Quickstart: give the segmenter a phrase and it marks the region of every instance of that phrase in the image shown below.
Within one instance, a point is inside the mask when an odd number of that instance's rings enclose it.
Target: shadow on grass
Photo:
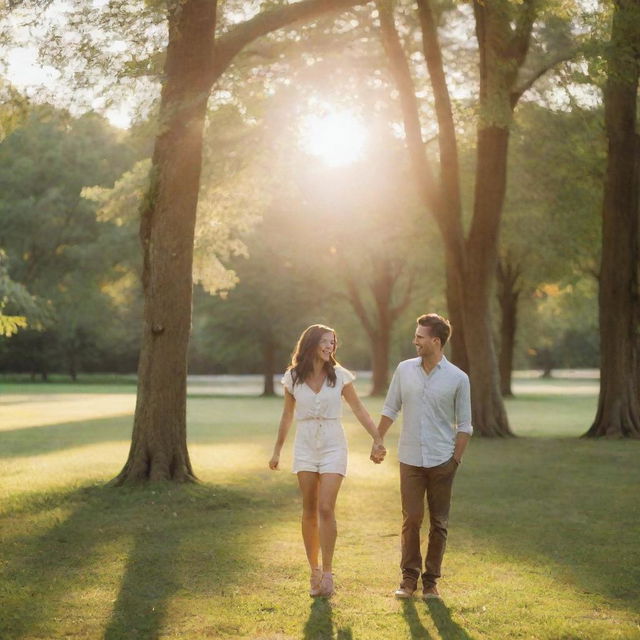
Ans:
[[[161,634],[169,601],[178,590],[206,596],[221,593],[231,585],[240,583],[242,567],[259,560],[250,556],[256,521],[265,522],[286,510],[292,496],[283,493],[276,495],[258,489],[196,485],[159,485],[142,489],[113,489],[90,487],[32,497],[22,510],[6,515],[0,524],[8,534],[14,521],[20,527],[20,513],[28,518],[26,522],[54,522],[47,530],[27,538],[5,536],[4,554],[6,558],[0,571],[0,580],[3,604],[0,610],[0,638],[10,640],[29,636],[58,637],[71,633],[78,623],[86,636],[108,639],[154,639]],[[78,595],[68,599],[69,592]]]
[[[132,416],[118,416],[108,418],[84,419],[73,422],[67,422],[48,425],[19,428],[0,432],[0,458],[23,457],[37,455],[44,455],[66,449],[107,442],[126,441],[130,440]]]
[[[503,557],[510,562],[519,561],[526,570],[564,584],[573,584],[576,593],[601,595],[636,613],[640,604],[640,570],[637,559],[640,549],[640,510],[637,499],[639,442],[596,441],[565,439],[518,438],[514,440],[473,442],[473,452],[462,474],[458,474],[454,491],[451,532],[461,531],[474,547],[473,554]]]
[[[309,616],[305,624],[303,634],[303,640],[331,640],[335,637],[339,640],[353,640],[353,636],[350,628],[337,629],[337,635],[334,635],[333,629],[332,608],[330,600],[326,598],[314,598],[311,605]]]
[[[0,430],[0,459],[4,459],[43,455],[73,448],[110,442],[121,442],[127,450],[130,441],[133,422],[133,412],[100,417],[71,419],[51,424]],[[189,395],[189,411],[200,415],[200,421],[188,414],[189,444],[221,444],[238,442],[238,427],[244,433],[264,438],[265,426],[278,419],[279,401],[266,405],[263,398],[244,398],[241,405],[237,402],[238,398],[224,396],[218,397],[218,403],[204,404],[200,399],[193,403],[194,397]],[[265,406],[271,406],[272,414],[264,415]],[[211,429],[212,420],[216,422],[216,430]],[[214,400],[214,396],[207,396],[206,401]],[[250,401],[254,403],[255,411],[249,406]],[[216,409],[215,415],[211,416],[211,408]]]
[[[443,601],[436,599],[431,599],[425,603],[428,610],[442,640],[472,640],[472,636],[467,633],[461,626],[452,620],[449,610]]]
[[[147,539],[137,535],[129,555],[124,575],[108,626],[104,635],[104,640],[115,640],[144,638],[150,640],[159,637],[166,614],[167,604],[173,594],[180,589],[180,581],[174,574],[180,537],[177,530],[171,531],[154,531],[153,547]]]
[[[415,603],[412,599],[406,599],[402,601],[403,615],[408,625],[412,640],[432,640],[432,637],[422,623],[418,614]]]
[[[41,426],[36,426],[0,431],[0,460],[5,459],[45,455],[68,449],[110,442],[121,443],[124,449],[128,449],[133,421],[132,415],[124,415],[104,418],[87,419]],[[220,430],[215,431],[190,427],[189,444],[220,445],[227,443],[239,443],[236,423],[225,426],[227,433]],[[264,437],[264,424],[242,424],[244,431]]]
[[[473,640],[472,636],[467,633],[461,626],[452,620],[449,610],[444,603],[440,600],[433,599],[424,604],[438,631],[439,635],[439,640]],[[421,621],[414,599],[402,600],[403,615],[407,623],[412,640],[435,640]]]

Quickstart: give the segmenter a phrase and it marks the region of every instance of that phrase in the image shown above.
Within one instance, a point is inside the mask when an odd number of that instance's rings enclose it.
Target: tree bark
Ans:
[[[603,224],[599,298],[601,361],[601,384],[597,412],[594,422],[585,435],[591,437],[640,438],[640,300],[639,281],[640,259],[640,217],[638,196],[640,184],[640,147],[636,123],[638,82],[640,69],[640,4],[634,0],[616,0],[608,61],[608,76],[604,94],[606,131],[608,139],[608,158],[603,201]]]
[[[517,320],[518,302],[521,290],[516,286],[519,275],[519,270],[506,259],[498,261],[497,277],[498,293],[498,299],[501,313],[499,363],[500,381],[501,392],[504,397],[512,397],[512,378],[515,338],[517,327]]]
[[[510,3],[502,1],[491,3],[474,0],[473,4],[479,50],[479,116],[476,157],[476,176],[473,214],[466,245],[466,270],[464,279],[465,333],[469,363],[474,426],[482,435],[497,436],[512,436],[500,390],[500,380],[491,327],[490,298],[497,265],[499,232],[507,180],[507,157],[512,114],[516,103],[513,99],[518,73],[526,57],[536,10],[535,0],[524,0],[516,15],[510,15]]]
[[[160,107],[160,130],[153,153],[149,192],[141,213],[140,236],[143,252],[144,323],[138,373],[138,391],[131,447],[127,463],[113,483],[117,485],[131,482],[168,480],[185,481],[195,480],[186,444],[186,394],[187,352],[191,321],[193,243],[202,156],[203,129],[207,103],[213,80],[208,70],[213,56],[216,4],[207,0],[189,0],[172,4],[169,15],[169,39]]]
[[[512,436],[500,390],[500,381],[491,323],[491,313],[490,302],[494,275],[497,265],[498,232],[506,183],[506,166],[509,132],[507,127],[481,126],[478,134],[475,201],[474,212],[467,242],[467,270],[465,276],[465,336],[470,367],[470,378],[474,428],[486,436]]]

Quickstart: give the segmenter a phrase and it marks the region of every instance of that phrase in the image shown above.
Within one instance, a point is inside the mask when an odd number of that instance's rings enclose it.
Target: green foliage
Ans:
[[[82,360],[89,362],[95,359],[106,339],[129,311],[115,293],[130,277],[132,264],[124,230],[97,222],[94,205],[80,195],[85,186],[112,182],[132,161],[132,153],[121,140],[122,135],[93,113],[75,119],[67,113],[46,105],[32,108],[23,125],[15,129],[0,145],[0,188],[3,193],[0,209],[3,224],[0,228],[0,246],[5,246],[7,276],[14,285],[9,293],[9,312],[14,309],[28,318],[31,330],[13,337],[9,343],[0,343],[0,354],[3,368],[30,368],[44,375],[49,368],[65,366],[73,376]]]
[[[196,223],[193,272],[195,282],[201,284],[209,293],[226,292],[234,286],[237,280],[235,273],[223,264],[233,256],[246,255],[246,248],[240,239],[259,219],[260,209],[266,196],[268,183],[273,180],[269,168],[261,164],[261,158],[250,153],[255,143],[255,133],[244,123],[234,106],[220,107],[211,113],[208,121],[205,156]],[[112,187],[92,187],[83,189],[84,198],[97,203],[97,220],[127,229],[131,238],[137,231],[142,203],[149,192],[149,172],[152,164],[148,158],[136,163],[132,169],[121,176]]]
[[[500,259],[520,274],[515,287],[521,292],[520,333],[516,361],[518,366],[526,366],[528,354],[533,355],[535,363],[540,364],[538,354],[553,354],[554,366],[597,366],[597,292],[595,286],[599,263],[601,195],[605,155],[601,109],[553,110],[531,103],[521,105],[517,113],[509,156],[510,177],[505,204],[500,243]]]
[[[528,316],[524,324],[522,342],[525,346],[518,362],[526,367],[524,358],[525,350],[530,362],[533,366],[545,369],[576,367],[588,367],[597,368],[599,364],[599,347],[597,297],[597,282],[592,278],[585,278],[563,287],[552,284],[540,286],[533,295]]]

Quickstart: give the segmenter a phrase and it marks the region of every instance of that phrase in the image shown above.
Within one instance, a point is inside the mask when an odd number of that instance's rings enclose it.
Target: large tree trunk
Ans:
[[[501,313],[499,363],[500,381],[501,392],[504,397],[512,397],[512,376],[516,329],[517,329],[517,314],[520,291],[516,286],[520,271],[507,260],[499,260],[497,272],[498,298]]]
[[[399,93],[408,148],[421,197],[433,215],[443,236],[447,267],[447,295],[450,313],[459,314],[455,321],[460,327],[464,343],[453,344],[454,358],[467,368],[471,379],[473,420],[479,434],[487,436],[512,436],[500,392],[498,366],[493,341],[489,303],[496,265],[498,236],[506,181],[506,163],[512,111],[528,82],[516,87],[518,74],[526,56],[537,5],[534,0],[523,0],[521,6],[502,0],[489,3],[474,0],[474,10],[480,57],[480,81],[478,143],[474,212],[468,239],[465,243],[461,217],[455,130],[439,47],[436,27],[429,0],[419,0],[424,53],[433,89],[439,129],[440,175],[438,180],[432,173],[421,136],[419,109],[409,66],[396,30],[390,5],[380,0],[377,4],[380,15],[381,36]],[[464,363],[463,348],[469,361]]]
[[[506,166],[509,132],[507,127],[481,126],[478,134],[475,201],[474,213],[467,243],[467,268],[465,276],[465,336],[470,367],[470,378],[474,427],[484,436],[512,436],[500,391],[499,375],[492,331],[490,302],[497,261],[498,234],[506,182]]]
[[[186,481],[194,479],[186,443],[186,391],[187,353],[191,322],[193,242],[202,158],[202,136],[207,103],[213,80],[209,72],[213,53],[216,3],[207,0],[188,0],[174,3],[169,14],[169,38],[160,111],[160,130],[154,149],[148,196],[142,210],[140,233],[143,251],[144,324],[138,374],[138,391],[131,447],[128,460],[114,483],[118,485],[130,482],[168,480]]]
[[[473,4],[479,50],[479,117],[477,141],[474,211],[466,245],[466,257],[464,287],[465,321],[465,336],[469,358],[473,416],[474,425],[483,436],[512,436],[500,389],[500,379],[491,326],[490,299],[497,265],[499,233],[506,187],[508,146],[513,109],[518,100],[513,98],[519,70],[526,56],[536,9],[535,0],[524,0],[517,14],[510,15],[511,5],[498,1],[490,3],[474,0]]]
[[[594,436],[640,438],[640,305],[639,278],[640,261],[639,244],[640,226],[639,222],[640,148],[636,127],[637,97],[640,66],[640,4],[633,0],[617,0],[614,14],[608,64],[608,77],[605,90],[605,123],[609,144],[606,178],[604,190],[602,248],[599,295],[601,360],[601,385],[595,422],[585,435]]]

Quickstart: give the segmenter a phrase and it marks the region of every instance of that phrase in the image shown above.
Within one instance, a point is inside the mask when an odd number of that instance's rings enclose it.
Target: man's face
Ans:
[[[433,337],[429,328],[421,325],[417,325],[413,342],[416,348],[417,355],[421,357],[429,357],[439,352],[440,350],[440,342],[439,338]]]

